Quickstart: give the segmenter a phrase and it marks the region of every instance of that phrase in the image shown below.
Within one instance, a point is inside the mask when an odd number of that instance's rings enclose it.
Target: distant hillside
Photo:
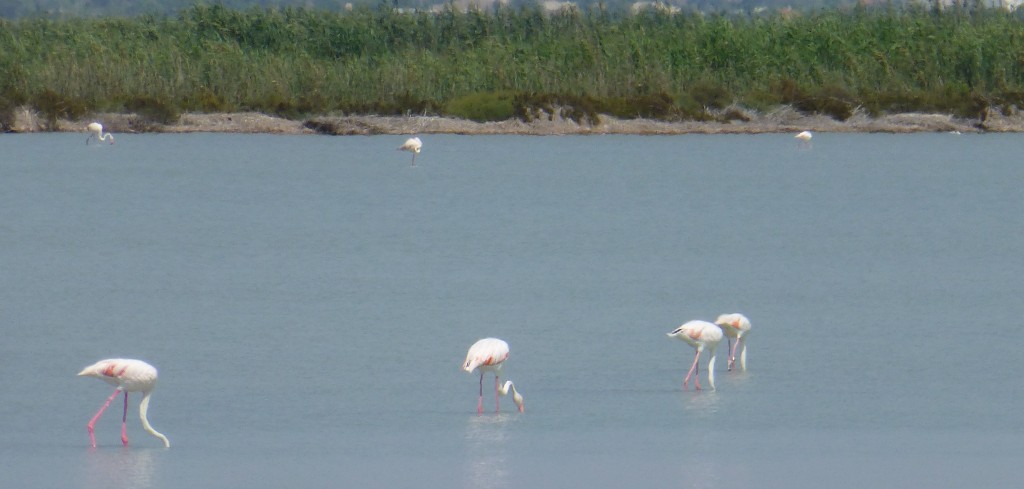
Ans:
[[[651,6],[653,1],[617,0],[598,1],[594,0],[562,1],[556,0],[380,0],[212,0],[208,1],[184,0],[0,0],[0,17],[11,19],[28,17],[67,18],[81,17],[134,16],[146,14],[163,15],[174,15],[195,4],[219,5],[233,9],[246,10],[253,8],[281,7],[308,8],[337,12],[345,9],[347,5],[375,8],[380,5],[400,8],[425,10],[452,2],[462,10],[471,5],[476,5],[485,10],[490,10],[499,1],[514,7],[536,4],[554,9],[557,5],[574,4],[581,8],[588,8],[602,5],[609,10],[623,11],[642,6]],[[807,9],[831,8],[854,5],[858,0],[669,0],[663,3],[672,9],[714,11],[741,11],[774,10],[786,8]],[[883,3],[878,0],[865,0],[865,3]]]

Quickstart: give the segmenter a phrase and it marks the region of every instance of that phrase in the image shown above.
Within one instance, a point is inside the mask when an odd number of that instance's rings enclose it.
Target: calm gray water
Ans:
[[[640,137],[483,137],[427,135],[415,168],[396,147],[405,138],[229,135],[118,135],[116,146],[84,146],[85,134],[0,135],[0,393],[0,487],[71,488],[622,488],[1008,487],[1018,483],[1024,448],[1019,375],[1024,259],[1023,139],[1018,135],[816,135],[813,149],[798,149],[791,135]],[[130,448],[119,445],[119,402],[97,424],[98,449],[89,449],[85,424],[113,389],[99,381],[74,377],[82,367],[108,357],[142,358],[161,369],[149,420],[172,441],[170,450],[141,430],[133,394],[129,422]],[[742,312],[752,320],[747,373],[726,372],[720,345],[716,391],[681,391],[693,350],[664,334],[691,318],[711,320],[725,312]],[[475,415],[477,378],[459,369],[468,346],[486,335],[506,339],[513,350],[505,371],[526,397],[526,413],[493,413],[493,394],[486,390],[484,417]]]

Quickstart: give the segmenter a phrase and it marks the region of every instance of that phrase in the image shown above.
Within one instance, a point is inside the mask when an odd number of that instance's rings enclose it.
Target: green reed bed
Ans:
[[[89,111],[138,110],[173,119],[179,111],[254,110],[293,116],[340,111],[352,113],[435,113],[471,117],[482,120],[524,116],[541,107],[574,105],[581,114],[598,112],[669,119],[708,118],[708,108],[722,108],[732,104],[761,109],[789,103],[803,111],[827,113],[842,120],[859,106],[871,112],[926,110],[973,116],[988,106],[1008,107],[1024,103],[1024,23],[1019,15],[995,9],[964,8],[941,11],[918,8],[887,8],[813,12],[795,15],[631,14],[598,10],[546,13],[536,8],[501,8],[488,12],[402,13],[386,7],[340,12],[299,9],[237,11],[215,6],[197,5],[171,17],[159,17],[0,21],[0,111],[29,103],[52,117],[77,117]]]

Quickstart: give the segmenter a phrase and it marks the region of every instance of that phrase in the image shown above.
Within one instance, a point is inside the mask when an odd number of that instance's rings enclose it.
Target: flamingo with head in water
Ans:
[[[507,381],[504,385],[500,385],[500,373],[509,354],[509,347],[505,341],[495,338],[486,338],[478,341],[470,347],[463,365],[464,371],[472,373],[476,368],[480,370],[479,394],[477,411],[479,415],[483,413],[483,378],[485,372],[493,372],[495,376],[496,406],[496,412],[500,412],[500,395],[507,395],[510,390],[513,394],[513,400],[516,404],[520,412],[524,412],[524,403],[523,398],[518,392],[511,381]]]
[[[715,389],[714,378],[714,367],[716,356],[716,348],[723,336],[722,330],[716,325],[706,321],[694,320],[686,323],[666,335],[683,340],[695,349],[695,356],[692,364],[683,382],[683,389],[686,390],[689,379],[696,371],[695,382],[695,390],[701,390],[699,379],[699,359],[702,352],[708,349],[710,356],[708,367],[708,382],[713,390]]]
[[[736,351],[742,342],[742,348],[740,348],[740,369],[746,371],[746,344],[747,336],[751,329],[751,322],[742,314],[736,313],[720,315],[714,323],[720,327],[727,338],[727,342],[729,346],[728,369],[731,370],[735,367]],[[730,341],[734,338],[736,339],[735,345]]]
[[[157,369],[144,361],[131,359],[106,359],[98,362],[82,370],[77,376],[88,376],[98,378],[116,387],[115,391],[108,398],[104,404],[88,423],[87,427],[92,447],[96,447],[94,432],[95,424],[114,399],[119,393],[124,392],[124,410],[122,418],[122,442],[124,446],[128,445],[126,422],[129,392],[141,392],[143,396],[139,408],[140,416],[143,428],[150,434],[159,439],[169,448],[169,442],[167,437],[153,429],[148,420],[147,415],[150,397],[157,381]]]
[[[93,122],[87,125],[87,129],[91,134],[87,137],[86,144],[88,145],[90,140],[95,137],[100,141],[106,141],[109,137],[110,144],[114,144],[114,139],[113,135],[108,132],[104,134],[102,124],[97,122]]]

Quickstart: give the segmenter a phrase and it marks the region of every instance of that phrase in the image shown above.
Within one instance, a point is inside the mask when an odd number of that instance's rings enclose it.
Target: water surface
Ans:
[[[799,149],[790,135],[528,137],[427,135],[415,168],[397,147],[403,136],[119,135],[116,145],[85,146],[78,134],[0,135],[0,322],[0,390],[8,394],[0,409],[0,487],[160,488],[213,487],[629,487],[784,488],[851,487],[1005,487],[1017,480],[1014,464],[1024,455],[1024,426],[1017,405],[1024,230],[1019,135],[817,134],[812,149]],[[110,392],[105,384],[73,375],[99,358],[143,358],[161,369],[149,420],[172,441],[167,451],[137,425],[137,396],[132,396],[127,450],[119,445],[117,402],[97,425],[98,449],[89,449],[84,425]],[[726,372],[720,346],[715,391],[683,392],[681,382],[694,352],[664,334],[690,319],[712,319],[724,312],[743,312],[752,320],[748,372]],[[469,344],[486,335],[504,338],[513,350],[505,372],[526,396],[526,413],[493,413],[494,395],[485,388],[485,416],[475,415],[477,377],[458,370]]]

